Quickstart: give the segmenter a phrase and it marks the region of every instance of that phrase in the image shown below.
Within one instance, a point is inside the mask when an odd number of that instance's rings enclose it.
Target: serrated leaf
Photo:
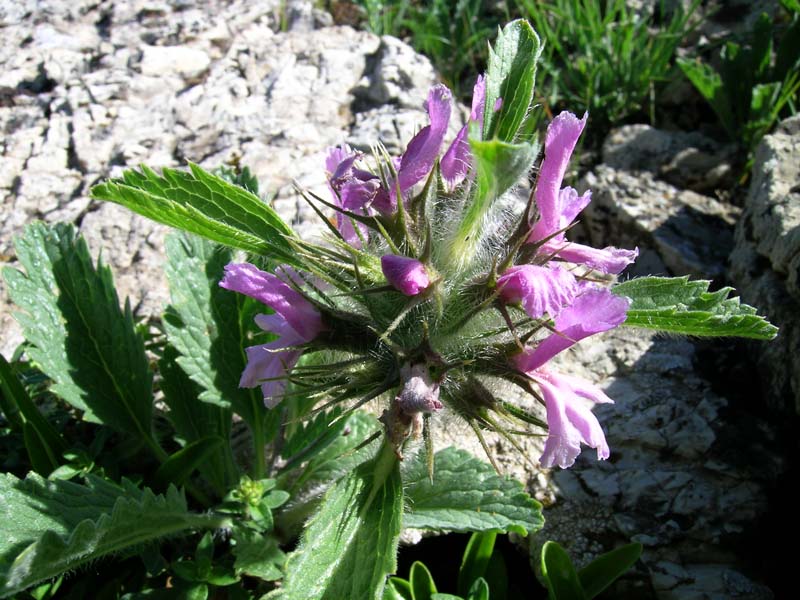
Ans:
[[[171,483],[177,485],[183,484],[190,475],[196,469],[214,453],[222,450],[226,440],[216,435],[209,435],[193,441],[174,453],[163,463],[159,467],[154,476],[154,481],[161,486],[166,486]]]
[[[269,581],[277,580],[283,577],[282,567],[286,559],[284,552],[280,550],[277,540],[271,534],[261,534],[251,530],[239,527],[234,529],[233,537],[235,541],[233,548],[233,553],[235,557],[234,570],[239,575],[247,575]]]
[[[177,360],[188,376],[202,388],[200,400],[237,412],[249,425],[262,421],[266,410],[259,389],[239,388],[238,383],[247,361],[245,351],[249,316],[242,313],[248,298],[219,287],[225,265],[232,261],[231,251],[196,237],[183,234],[168,235],[165,245],[167,256],[166,272],[170,287],[171,304],[168,308],[164,320],[168,338],[181,355]]]
[[[374,450],[374,446],[368,446],[357,451],[353,450],[379,429],[380,425],[375,416],[362,411],[356,411],[341,421],[341,427],[335,424],[336,437],[321,451],[310,460],[294,484],[295,489],[329,482],[347,473],[366,460]]]
[[[416,561],[411,565],[409,577],[409,583],[411,588],[413,600],[430,600],[431,596],[437,593],[437,589],[432,576],[427,567],[421,561]]]
[[[230,410],[199,400],[200,388],[186,374],[176,361],[178,353],[169,343],[165,348],[159,364],[159,371],[161,375],[161,388],[164,394],[164,400],[169,409],[166,415],[175,428],[178,437],[187,444],[203,439],[206,435],[212,434],[229,441],[232,414]],[[222,445],[221,451],[213,454],[199,464],[199,471],[214,488],[218,496],[223,496],[229,488],[239,480],[238,470],[234,464],[230,443]]]
[[[364,463],[337,482],[328,490],[318,512],[311,520],[303,533],[299,549],[291,554],[287,566],[284,587],[268,597],[284,600],[340,600],[344,598],[356,598],[365,600],[381,598],[386,576],[396,571],[396,554],[400,531],[403,501],[403,493],[397,459],[390,447],[384,446],[376,459]]]
[[[493,48],[490,48],[487,69],[483,135],[481,139],[488,140],[495,138],[505,142],[513,142],[532,104],[537,61],[541,52],[541,44],[539,38],[527,21],[521,19],[510,22],[499,32]],[[498,99],[502,99],[502,105],[499,111],[493,110]]]
[[[541,505],[526,493],[521,483],[510,478],[498,476],[491,465],[486,464],[465,451],[454,448],[448,448],[436,453],[435,458],[436,471],[433,483],[429,480],[425,461],[418,457],[410,462],[403,474],[404,488],[407,499],[407,508],[403,518],[403,527],[460,532],[498,530],[505,532],[511,531],[524,535],[540,530],[544,522],[541,512]]]
[[[732,288],[726,287],[714,292],[708,292],[709,281],[700,280],[691,281],[686,277],[671,278],[645,277],[630,280],[615,286],[611,289],[616,295],[629,298],[631,302],[624,325],[695,336],[735,336],[766,340],[773,339],[777,334],[778,329],[756,313],[756,309],[740,302],[738,297],[729,298]]]
[[[616,580],[627,572],[638,560],[642,553],[643,546],[639,543],[632,543],[602,554],[585,567],[579,570],[578,575],[586,596],[589,600],[602,592]]]
[[[16,314],[26,337],[33,345],[26,352],[55,383],[50,389],[75,407],[83,410],[87,419],[99,421],[118,431],[138,436],[158,454],[163,453],[153,440],[151,430],[152,402],[152,379],[142,337],[136,330],[129,304],[121,311],[110,270],[99,261],[95,269],[84,239],[76,237],[72,225],[59,224],[49,227],[41,223],[33,223],[25,228],[25,234],[14,242],[17,254],[25,270],[5,269],[4,274],[13,301],[26,312]]]
[[[542,575],[545,580],[549,592],[548,599],[553,600],[588,600],[581,585],[577,574],[568,555],[561,546],[554,542],[548,541],[544,545],[542,549],[541,561]]]
[[[17,510],[18,518],[4,519],[2,528],[9,528],[2,537],[30,537],[35,533],[37,539],[14,558],[5,571],[0,589],[0,598],[12,595],[42,581],[73,570],[101,557],[191,529],[215,528],[225,525],[227,521],[216,516],[195,514],[188,511],[184,496],[172,486],[163,497],[146,489],[141,491],[128,489],[118,493],[111,509],[106,508],[98,517],[99,503],[93,495],[94,489],[65,482],[58,482],[55,488],[34,479],[38,485],[45,488],[41,494],[31,493],[31,486],[7,475],[3,482],[3,496],[22,494],[32,505]],[[77,505],[64,504],[70,498],[78,498]],[[108,488],[111,484],[98,485]]]
[[[195,164],[189,163],[189,172],[164,168],[161,175],[142,165],[141,171],[129,170],[124,172],[122,179],[111,180],[93,187],[91,193],[93,198],[115,202],[158,222],[199,235],[218,243],[291,263],[296,262],[287,238],[295,236],[291,228],[282,221],[275,211],[257,196],[245,189],[207,172]]]

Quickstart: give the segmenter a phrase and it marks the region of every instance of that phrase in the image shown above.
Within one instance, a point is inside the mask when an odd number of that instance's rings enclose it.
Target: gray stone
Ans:
[[[656,178],[648,171],[631,172],[614,169],[601,164],[581,180],[579,187],[592,189],[592,201],[581,217],[583,229],[592,244],[600,247],[610,244],[629,248],[638,245],[643,257],[629,270],[631,274],[640,275],[651,274],[692,275],[702,278],[721,278],[725,271],[728,256],[733,246],[733,227],[739,212],[737,208],[688,190],[680,190]],[[711,238],[715,244],[708,243]]]
[[[780,330],[777,338],[769,343],[753,343],[752,348],[759,372],[763,374],[768,405],[780,411],[800,411],[800,328],[797,317],[800,312],[800,178],[800,117],[795,116],[781,123],[773,134],[764,137],[756,152],[750,188],[746,198],[744,212],[736,228],[736,245],[730,261],[730,275],[745,302],[757,306]]]
[[[187,80],[195,80],[205,73],[210,64],[210,57],[202,50],[181,46],[152,46],[144,44],[142,48],[142,55],[140,68],[143,75],[154,77],[168,77],[172,75],[177,75]]]
[[[735,151],[733,146],[723,146],[698,132],[665,131],[643,124],[634,124],[612,130],[604,141],[602,152],[603,164],[618,170],[631,171],[648,171],[680,189],[689,189],[701,193],[732,186],[734,173],[730,163]]]

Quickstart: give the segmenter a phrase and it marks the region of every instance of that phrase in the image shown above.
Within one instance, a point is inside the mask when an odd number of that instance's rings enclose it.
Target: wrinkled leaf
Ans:
[[[49,227],[41,223],[33,223],[25,228],[24,235],[16,239],[15,247],[25,272],[5,268],[4,275],[13,301],[26,312],[16,314],[26,337],[33,345],[27,353],[55,383],[51,390],[85,413],[85,418],[101,422],[119,431],[138,437],[158,453],[164,453],[156,446],[151,433],[152,398],[152,377],[141,334],[136,330],[129,303],[121,310],[110,270],[99,261],[95,269],[84,239],[76,237],[72,225],[59,224]]]
[[[504,142],[513,142],[532,104],[537,62],[541,51],[541,44],[539,38],[526,20],[516,20],[509,23],[499,32],[493,48],[490,48],[487,71],[483,134],[482,139],[489,140],[495,138]],[[494,110],[498,98],[503,102],[498,112]]]
[[[436,453],[435,458],[436,471],[433,483],[429,481],[425,460],[419,457],[409,463],[403,473],[404,489],[407,499],[407,510],[403,517],[403,527],[458,532],[499,530],[505,532],[511,531],[524,535],[539,530],[544,523],[540,504],[526,493],[521,483],[511,478],[498,476],[491,465],[486,464],[465,451],[454,448],[448,448]]]
[[[190,529],[215,528],[225,525],[226,521],[215,516],[188,512],[184,496],[172,486],[165,495],[155,495],[149,490],[138,490],[128,482],[119,487],[96,478],[90,478],[89,485],[84,486],[64,481],[50,482],[33,475],[22,481],[10,475],[0,478],[0,496],[7,511],[0,527],[0,557],[4,558],[0,571],[0,597],[6,597],[45,580],[76,569],[98,558]]]
[[[638,327],[667,332],[698,336],[735,336],[766,340],[773,339],[777,334],[778,329],[756,313],[756,309],[740,302],[738,297],[728,298],[732,288],[727,287],[714,292],[707,292],[710,281],[689,281],[688,277],[669,278],[653,277],[631,279],[612,288],[613,293],[632,300],[624,325],[631,327]]]
[[[376,458],[361,465],[338,481],[328,490],[316,515],[311,519],[303,533],[299,548],[289,556],[283,588],[267,596],[284,600],[340,600],[344,598],[381,599],[386,576],[396,571],[396,554],[400,531],[403,501],[403,492],[397,460],[390,448],[384,447]]]
[[[212,241],[291,263],[296,262],[287,238],[295,236],[290,227],[283,222],[274,210],[258,197],[244,188],[230,183],[205,171],[197,165],[189,163],[189,172],[165,168],[160,175],[145,166],[140,171],[130,170],[124,172],[122,179],[111,180],[92,187],[91,194],[93,198],[115,202],[158,222],[202,236]]]

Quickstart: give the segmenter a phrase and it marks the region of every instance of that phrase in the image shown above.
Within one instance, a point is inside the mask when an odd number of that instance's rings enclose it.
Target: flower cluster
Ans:
[[[451,93],[443,84],[432,88],[425,104],[431,123],[416,134],[400,157],[390,157],[377,148],[370,157],[345,146],[330,149],[326,163],[331,199],[313,198],[337,213],[327,245],[294,239],[298,263],[268,273],[248,264],[229,264],[221,286],[254,297],[275,312],[258,316],[255,323],[278,338],[246,349],[249,361],[239,384],[246,387],[261,385],[266,405],[274,408],[288,393],[327,398],[327,405],[346,401],[350,407],[384,396],[390,402],[382,420],[399,456],[406,440],[431,423],[430,416],[446,406],[469,422],[480,437],[485,429],[506,432],[503,422],[548,428],[541,464],[546,467],[572,465],[583,444],[595,449],[600,460],[609,457],[609,448],[591,405],[611,401],[599,387],[549,367],[552,358],[587,336],[614,328],[625,320],[629,302],[608,289],[608,283],[636,258],[637,250],[598,249],[568,241],[566,233],[591,197],[562,185],[569,161],[587,120],[566,112],[555,117],[546,133],[543,158],[528,206],[514,212],[489,206],[472,256],[457,256],[459,226],[479,189],[474,144],[483,140],[487,98],[485,78],[475,82],[470,120],[443,152],[451,111]],[[546,423],[533,412],[494,397],[492,381],[499,378],[514,382],[530,392],[544,407]],[[500,111],[502,99],[495,100],[490,111]],[[296,372],[302,354],[304,367]]]

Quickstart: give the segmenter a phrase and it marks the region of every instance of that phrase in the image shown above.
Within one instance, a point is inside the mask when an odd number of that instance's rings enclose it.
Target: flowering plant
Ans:
[[[146,542],[179,530],[223,528],[232,532],[234,567],[226,579],[206,568],[214,540],[202,538],[193,562],[174,571],[194,586],[231,585],[246,576],[283,580],[270,598],[381,598],[387,574],[395,572],[400,527],[460,531],[532,531],[541,526],[540,506],[514,483],[491,474],[491,468],[455,449],[432,453],[439,413],[447,411],[466,421],[492,459],[484,436],[492,431],[516,447],[520,429],[547,436],[539,461],[543,467],[570,467],[585,444],[605,460],[612,452],[591,405],[612,401],[596,385],[553,368],[551,359],[586,337],[623,325],[697,335],[743,335],[766,340],[775,329],[723,290],[707,293],[707,283],[649,277],[618,283],[616,276],[636,259],[637,249],[593,248],[570,241],[568,232],[591,197],[563,184],[570,157],[588,120],[564,111],[548,126],[537,176],[527,200],[518,197],[540,151],[528,126],[540,40],[526,22],[514,21],[499,34],[486,74],[475,81],[470,118],[450,144],[444,144],[453,102],[447,87],[435,85],[425,103],[430,121],[396,158],[377,145],[369,156],[345,146],[330,149],[326,163],[330,197],[303,194],[329,230],[325,240],[301,239],[250,187],[253,182],[215,176],[192,164],[189,171],[127,171],[122,178],[95,186],[92,194],[225,246],[185,236],[172,238],[167,247],[173,304],[163,319],[167,341],[160,351],[160,386],[182,448],[169,456],[152,432],[152,376],[129,310],[120,312],[107,271],[95,268],[70,229],[33,227],[17,247],[27,272],[11,271],[7,276],[15,301],[32,314],[66,314],[65,322],[24,320],[33,358],[56,383],[54,390],[86,415],[138,440],[161,463],[147,485],[183,484],[197,503],[213,513],[191,513],[174,487],[163,497],[129,487],[108,494],[121,499],[68,541],[40,538],[13,562],[4,588],[12,593],[125,544],[118,538],[125,525],[142,527],[135,515],[160,513],[173,526],[139,533]],[[252,479],[239,477],[229,440],[234,412],[248,425],[252,440]],[[59,471],[64,442],[34,417],[30,426],[47,451],[40,472]],[[541,406],[539,410],[498,394],[497,381],[509,381]],[[287,562],[278,547],[313,512]],[[89,369],[102,365],[97,378],[76,375],[65,356]],[[358,409],[373,401],[380,403],[380,421]],[[70,304],[81,285],[90,287],[84,303]],[[75,560],[49,561],[55,546]],[[89,496],[86,490],[62,487],[55,492]],[[188,477],[197,469],[206,482],[199,486]],[[107,389],[117,390],[120,399],[109,405]],[[68,476],[95,468],[85,461]],[[249,253],[249,262],[234,256],[233,248]],[[37,273],[41,264],[50,265],[52,276]],[[105,342],[99,330],[114,332]],[[58,342],[65,351],[48,352]],[[327,490],[316,508],[320,487]]]

